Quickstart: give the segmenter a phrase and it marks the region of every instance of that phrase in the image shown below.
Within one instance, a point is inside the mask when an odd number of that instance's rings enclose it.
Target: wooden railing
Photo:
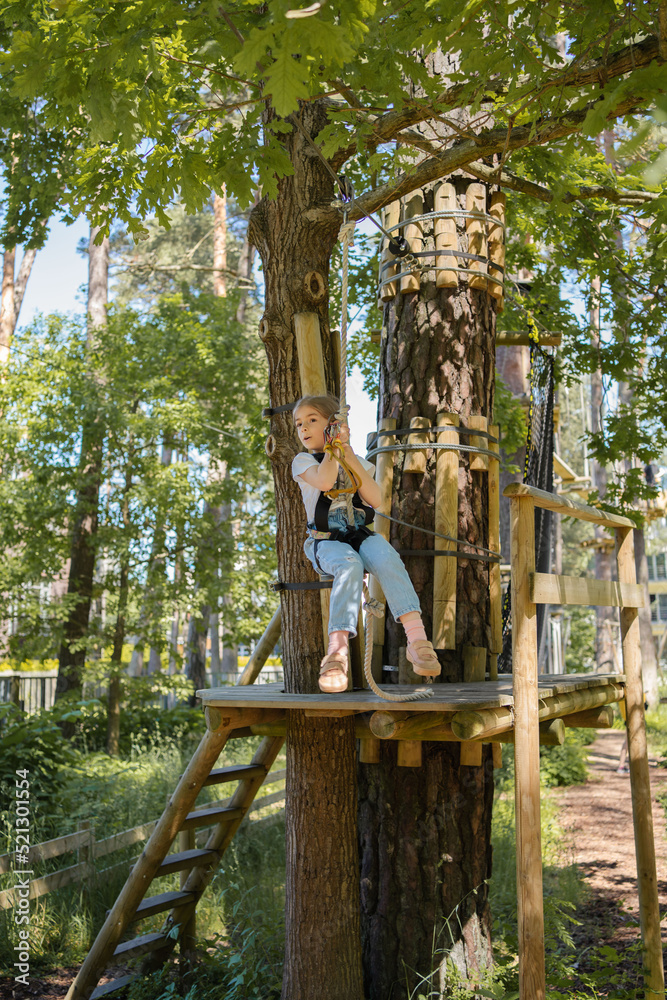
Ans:
[[[515,728],[515,771],[520,1000],[546,1000],[540,816],[539,717],[536,607],[538,603],[578,604],[619,607],[620,613],[631,789],[638,876],[638,889],[646,998],[664,1000],[665,994],[649,772],[645,725],[638,609],[644,605],[643,590],[636,583],[632,521],[625,517],[593,508],[576,501],[521,484],[510,484],[503,493],[510,499],[511,556],[512,660]],[[603,526],[615,534],[618,582],[535,573],[535,506]]]
[[[95,832],[89,821],[83,822],[78,831],[32,846],[28,856],[28,864],[22,860],[22,866],[31,867],[42,862],[76,852],[77,863],[30,881],[29,898],[34,899],[71,884],[84,882],[120,866],[116,865],[96,870],[95,860],[148,840],[156,826],[157,819],[99,840],[95,840]],[[286,773],[283,769],[270,772],[264,784],[268,786],[280,783],[283,787],[254,801],[247,813],[253,814],[269,806],[284,803],[285,795],[284,783]],[[10,888],[0,892],[0,910],[12,908],[15,904],[15,889]],[[0,855],[0,875],[12,873],[14,854]],[[212,809],[224,805],[226,800],[201,803],[201,809]],[[201,832],[202,845],[207,835],[205,826]],[[133,861],[119,863],[132,866]]]

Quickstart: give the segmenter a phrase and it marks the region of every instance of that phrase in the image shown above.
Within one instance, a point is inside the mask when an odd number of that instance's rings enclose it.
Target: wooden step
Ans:
[[[154,950],[165,944],[166,939],[164,934],[160,932],[155,932],[131,939],[118,945],[114,951],[113,956],[125,959],[138,956]]]
[[[188,849],[188,850],[170,855],[163,861],[154,877],[158,877],[179,871],[188,870],[197,867],[201,867],[210,862],[218,861],[218,855],[216,851],[203,849]]]
[[[190,892],[172,891],[145,898],[139,905],[136,910],[134,920],[142,919],[146,917],[172,908],[190,902],[194,899],[194,894]]]
[[[180,829],[185,830],[204,826],[208,826],[222,822],[235,820],[243,817],[245,810],[238,808],[217,806],[213,808],[199,810],[188,814],[181,825]]]
[[[256,765],[249,764],[245,765],[235,765],[212,770],[209,776],[204,782],[202,787],[212,786],[218,784],[257,776],[261,776],[266,773],[266,768],[261,765]]]
[[[90,1000],[97,1000],[102,997],[110,995],[128,986],[139,977],[135,974],[121,977],[106,984],[97,987],[90,996]]]

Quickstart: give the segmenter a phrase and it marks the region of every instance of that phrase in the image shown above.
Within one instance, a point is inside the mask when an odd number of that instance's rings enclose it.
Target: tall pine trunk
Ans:
[[[86,641],[92,596],[97,546],[99,496],[101,483],[103,448],[105,430],[97,411],[87,413],[82,429],[81,448],[78,471],[79,478],[70,536],[70,566],[67,592],[68,606],[62,634],[55,696],[57,700],[67,693],[81,688],[86,651]],[[109,244],[106,237],[98,246],[95,242],[98,230],[92,229],[89,243],[88,326],[87,344],[89,350],[93,350],[97,338],[106,324]]]
[[[111,756],[119,756],[121,700],[122,688],[122,654],[126,631],[126,616],[129,592],[130,550],[129,542],[130,518],[129,496],[132,488],[131,457],[133,448],[129,447],[128,452],[127,467],[122,499],[122,517],[124,542],[121,546],[117,609],[110,669],[110,675],[108,695],[107,730],[107,753]]]
[[[355,744],[352,718],[316,720],[296,711],[289,713],[287,744],[286,829],[286,944],[283,986],[283,1000],[359,1000],[363,997],[359,934],[359,894],[356,822]],[[249,234],[262,259],[265,283],[265,313],[259,329],[268,357],[270,403],[274,408],[294,401],[302,394],[294,332],[294,314],[317,313],[321,330],[327,387],[337,389],[327,298],[307,276],[317,271],[328,288],[330,256],[338,235],[339,221],[331,219],[332,179],[296,127],[284,139],[295,173],[280,180],[277,200],[262,199],[252,212]],[[276,443],[271,455],[276,497],[278,576],[282,581],[313,581],[316,577],[302,550],[307,523],[299,490],[291,475],[291,461],[299,448],[290,412],[272,416],[271,431]],[[320,659],[324,653],[319,595],[317,591],[281,592],[283,656],[287,692],[316,693]],[[328,123],[324,101],[304,105],[299,113],[301,126],[313,137]]]
[[[491,873],[490,829],[493,795],[493,769],[490,747],[484,747],[482,767],[459,767],[459,746],[449,743],[422,743],[423,761],[419,768],[398,767],[394,741],[382,742],[380,764],[359,765],[362,922],[366,995],[373,1000],[406,1000],[419,994],[436,997],[449,995],[447,963],[453,963],[462,979],[472,979],[492,962],[487,881]],[[380,383],[379,418],[395,417],[398,427],[408,427],[413,416],[427,417],[433,427],[439,412],[457,413],[464,428],[472,415],[491,416],[494,390],[495,304],[486,291],[472,289],[461,278],[457,289],[436,289],[433,272],[422,277],[421,291],[397,295],[385,308]],[[456,650],[440,651],[443,684],[463,681],[463,646],[490,647],[488,563],[457,559]],[[425,474],[402,471],[406,453],[398,451],[394,457],[392,516],[434,531],[436,451],[430,452]],[[488,547],[488,490],[486,474],[470,470],[469,456],[461,452],[458,482],[458,536]],[[433,557],[406,557],[405,562],[420,599],[427,635],[432,635]],[[431,537],[392,524],[391,539],[399,549],[433,549]],[[399,648],[405,645],[404,629],[388,617],[383,662],[398,665]],[[455,178],[458,207],[465,210],[467,181]],[[425,192],[423,212],[433,211],[433,191]],[[427,235],[424,248],[434,245]]]

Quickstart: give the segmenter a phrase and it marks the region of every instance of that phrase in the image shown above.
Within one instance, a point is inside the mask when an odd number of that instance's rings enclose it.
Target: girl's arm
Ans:
[[[305,482],[323,492],[331,490],[335,485],[339,467],[337,461],[328,454],[327,453],[321,463],[309,466],[300,476]]]

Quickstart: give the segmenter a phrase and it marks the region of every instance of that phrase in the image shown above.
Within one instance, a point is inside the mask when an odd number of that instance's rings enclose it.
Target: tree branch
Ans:
[[[579,131],[590,109],[594,107],[593,103],[579,110],[567,113],[557,118],[526,125],[515,126],[508,135],[508,129],[492,129],[480,135],[476,142],[468,141],[461,142],[420,162],[413,170],[403,172],[394,182],[385,184],[359,197],[349,212],[349,219],[357,220],[375,212],[396,199],[404,196],[431,182],[460,169],[466,170],[470,164],[479,159],[501,154],[506,147],[508,152],[520,148],[537,146],[565,138]],[[642,99],[633,95],[620,103],[607,117],[611,119],[636,111],[642,104]]]
[[[498,169],[477,161],[468,164],[464,169],[483,181],[523,193],[547,203],[555,201],[555,194],[545,186],[505,171],[498,173]],[[569,203],[590,198],[602,198],[615,204],[630,206],[640,205],[658,198],[658,193],[638,190],[618,189],[601,185],[582,186],[578,191],[569,192],[560,199],[564,203]]]
[[[581,87],[597,84],[604,84],[627,73],[647,66],[656,59],[660,63],[665,62],[659,41],[654,34],[639,42],[625,46],[605,58],[594,61],[587,66],[571,64],[560,71],[539,90],[541,94],[552,88]],[[458,84],[446,90],[432,102],[419,103],[397,110],[392,110],[369,122],[373,125],[373,133],[366,142],[373,148],[385,142],[399,139],[397,134],[433,116],[436,108],[455,107],[464,87]],[[331,162],[336,172],[357,150],[356,142],[333,155]],[[501,95],[506,89],[500,80],[490,80],[485,86],[485,93]],[[370,119],[363,115],[363,123],[368,124]],[[635,102],[640,107],[643,102],[638,98]],[[508,149],[513,148],[511,141]]]

